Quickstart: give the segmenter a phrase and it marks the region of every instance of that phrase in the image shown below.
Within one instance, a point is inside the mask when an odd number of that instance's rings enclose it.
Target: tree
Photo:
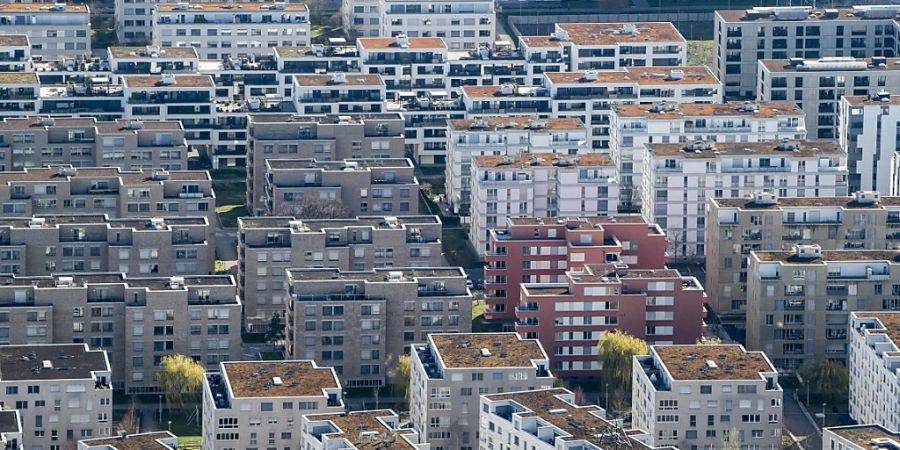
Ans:
[[[127,410],[120,421],[117,426],[118,430],[133,434],[138,432],[139,422],[138,414],[139,414],[136,397],[132,396],[129,402],[129,405]]]
[[[264,337],[266,342],[273,344],[273,351],[275,351],[277,343],[285,338],[285,333],[284,324],[280,314],[275,312],[270,320],[268,328],[265,333]]]
[[[709,337],[703,336],[698,338],[696,342],[697,345],[721,345],[723,340],[719,337]]]
[[[631,399],[626,399],[625,393],[631,393],[633,356],[648,354],[648,346],[644,341],[619,331],[605,332],[598,345],[598,360],[602,367],[602,377],[605,387],[608,400],[607,410],[614,410],[619,409]],[[612,409],[609,405],[615,405]]]
[[[808,388],[813,388],[812,392],[818,395],[821,400],[833,405],[845,402],[849,395],[849,372],[847,368],[839,364],[822,359],[800,366],[798,373],[806,383]]]
[[[736,428],[732,428],[723,435],[721,450],[741,450],[740,434]]]
[[[407,402],[409,401],[410,389],[411,363],[411,357],[408,355],[401,355],[398,359],[394,380],[396,388],[400,391],[402,388],[404,398]]]
[[[164,356],[160,364],[160,369],[155,376],[165,397],[167,405],[184,409],[189,406],[196,407],[200,401],[205,370],[202,366],[191,358],[180,354]]]
[[[294,216],[299,219],[329,219],[348,218],[350,215],[339,200],[328,200],[316,198],[309,196],[304,196],[293,201],[282,203],[280,210],[281,214]]]

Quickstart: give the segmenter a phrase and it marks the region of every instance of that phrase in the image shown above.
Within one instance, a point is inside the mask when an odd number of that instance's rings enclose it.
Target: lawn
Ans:
[[[237,219],[241,217],[246,217],[250,215],[246,208],[243,204],[233,204],[231,205],[220,206],[216,208],[216,212],[218,213],[220,222],[224,228],[237,228]]]
[[[459,266],[467,269],[483,267],[484,263],[474,250],[469,242],[466,230],[461,228],[444,228],[442,234],[442,250],[450,266]]]
[[[711,68],[714,66],[715,54],[715,46],[713,40],[700,40],[698,41],[688,41],[687,58],[687,62],[688,66],[707,66]]]
[[[201,436],[189,436],[185,437],[181,435],[178,439],[178,449],[199,449],[201,446],[202,440]]]
[[[166,409],[163,415],[163,420],[160,428],[169,429],[168,421],[171,421],[171,432],[182,439],[191,441],[196,439],[199,442],[202,431],[202,427],[198,424],[196,420],[188,421],[193,412],[192,410]]]
[[[482,299],[478,299],[473,302],[472,311],[472,331],[477,333],[498,332],[503,331],[502,324],[496,323],[486,322],[483,317],[487,307],[485,301]]]

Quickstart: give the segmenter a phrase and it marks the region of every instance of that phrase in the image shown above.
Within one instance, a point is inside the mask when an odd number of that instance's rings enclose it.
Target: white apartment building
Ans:
[[[180,120],[185,130],[185,138],[189,145],[209,145],[211,141],[211,130],[214,125],[215,115],[215,85],[209,75],[184,74],[175,75],[169,73],[160,75],[134,75],[122,76],[123,95],[126,103],[125,118],[148,121],[163,120]]]
[[[400,416],[392,410],[367,410],[332,414],[312,414],[302,416],[300,443],[305,450],[331,450],[335,449],[348,450],[385,449],[400,450],[432,450],[428,443],[420,442],[420,436],[412,428],[400,428]]]
[[[653,104],[641,104],[637,105],[615,104],[610,112],[609,141],[610,157],[618,167],[620,179],[620,210],[631,208],[639,209],[642,202],[642,193],[644,162],[642,158],[644,144],[661,143],[686,143],[700,140],[714,142],[755,142],[785,139],[806,139],[804,113],[793,105],[772,103],[736,102],[709,104],[679,104],[672,102],[660,102]]]
[[[830,57],[826,58],[806,60],[798,58],[781,60],[763,60],[759,61],[757,100],[763,102],[787,102],[796,104],[806,113],[806,126],[809,137],[817,139],[836,139],[838,135],[841,100],[842,96],[870,96],[887,92],[900,93],[900,58],[890,58],[878,57],[867,59],[856,59],[849,57]]]
[[[863,58],[876,56],[895,57],[894,20],[900,10],[897,5],[860,5],[850,8],[830,9],[814,9],[808,6],[784,7],[754,7],[746,10],[716,11],[714,17],[714,26],[716,51],[715,72],[725,85],[726,98],[752,98],[756,95],[757,79],[757,60],[769,59],[845,57]]]
[[[460,0],[436,2],[421,0],[379,0],[381,36],[388,37],[404,34],[410,37],[442,37],[450,49],[476,49],[482,45],[491,45],[495,42],[496,17],[494,0]]]
[[[357,43],[361,73],[381,75],[385,83],[388,97],[394,101],[402,95],[419,97],[436,90],[440,91],[447,88],[447,70],[448,56],[447,47],[442,38],[415,38],[400,34],[393,37],[383,38],[358,38]]]
[[[0,411],[0,444],[3,444],[7,450],[23,450],[23,440],[22,425],[19,413],[17,410]]]
[[[0,72],[0,117],[18,117],[37,114],[38,105],[41,87],[36,72]]]
[[[891,430],[900,429],[900,395],[896,395],[900,390],[900,321],[900,314],[895,306],[895,312],[850,312],[850,335],[848,368],[850,372],[850,415],[858,424],[877,424]]]
[[[480,438],[481,448],[515,448],[507,443],[533,450],[604,450],[612,448],[628,448],[638,450],[648,450],[655,448],[647,444],[648,437],[644,431],[636,429],[625,430],[619,425],[605,420],[605,410],[595,405],[576,405],[575,393],[563,388],[552,388],[539,390],[481,395],[481,423]]]
[[[341,15],[344,32],[349,36],[368,37],[377,37],[381,35],[381,27],[380,20],[381,16],[379,0],[342,0],[341,9]]]
[[[66,442],[73,446],[78,439],[109,436],[112,431],[112,392],[110,363],[104,350],[89,350],[87,344],[0,345],[0,403],[5,408],[19,410],[22,427],[26,431],[22,436],[23,448],[32,449],[52,448]]]
[[[847,152],[849,173],[848,186],[850,192],[875,190],[886,196],[900,195],[900,179],[898,179],[897,151],[900,138],[900,95],[891,95],[884,93],[865,97],[856,97],[846,96],[841,99],[839,117],[839,141],[842,149]]]
[[[716,448],[722,443],[723,437],[733,429],[738,431],[741,448],[776,449],[781,447],[782,409],[783,392],[778,382],[778,372],[763,352],[747,352],[742,345],[694,345],[650,346],[650,354],[646,356],[635,356],[633,360],[632,425],[649,432],[649,444],[657,446],[670,446],[684,449],[695,448]]]
[[[880,425],[873,424],[869,425],[855,425],[825,428],[823,435],[823,450],[890,450],[900,447],[900,433],[892,431]]]
[[[517,156],[475,156],[472,163],[472,200],[470,238],[476,250],[481,256],[486,253],[491,229],[503,224],[511,217],[584,217],[614,215],[617,211],[619,191],[616,169],[607,155],[591,154],[574,156],[521,154]]]
[[[245,1],[229,3],[200,2],[163,3],[155,5],[152,12],[152,38],[154,45],[164,47],[195,47],[203,59],[224,59],[230,57],[239,57],[271,55],[274,47],[309,46],[311,40],[309,14],[306,4],[296,3]]]
[[[744,198],[760,190],[776,192],[779,197],[822,197],[847,195],[847,157],[834,141],[784,140],[778,141],[714,143],[706,141],[687,143],[645,144],[642,203],[642,214],[647,223],[658,223],[668,233],[670,253],[675,259],[701,259],[705,256],[706,222],[706,203],[709,198]]]
[[[414,429],[434,448],[471,450],[479,448],[479,397],[486,394],[525,391],[550,388],[554,379],[548,370],[549,360],[538,340],[524,339],[516,333],[462,333],[458,334],[429,334],[427,343],[411,346],[410,416]]]
[[[303,449],[300,437],[302,417],[307,414],[339,413],[344,410],[341,385],[332,367],[318,367],[314,361],[231,361],[220,363],[218,372],[207,372],[203,382],[203,430],[202,449],[207,450],[230,448],[252,448],[259,442],[267,442],[269,446],[284,449],[299,450]]]
[[[468,216],[471,205],[472,182],[471,175],[472,157],[477,156],[508,156],[512,157],[524,154],[574,155],[587,153],[586,139],[587,135],[586,129],[580,120],[567,118],[539,120],[522,117],[507,118],[498,117],[492,118],[448,121],[448,129],[447,136],[448,146],[445,169],[445,182],[447,199],[456,214]]]
[[[335,73],[331,74],[312,74],[294,75],[292,81],[292,99],[296,112],[301,115],[341,115],[379,113],[385,111],[386,87],[385,81],[380,75],[362,74]]]
[[[91,52],[91,35],[90,8],[85,4],[64,3],[16,2],[0,4],[0,35],[26,35],[31,43],[31,56],[38,56],[46,60],[60,60],[64,58],[75,58]]]
[[[115,0],[116,33],[119,42],[128,45],[140,45],[149,44],[152,39],[152,22],[151,15],[154,7],[159,4],[176,4],[182,0]],[[191,3],[248,3],[252,2],[259,3],[271,2],[274,0],[191,0]],[[299,3],[295,0],[291,0],[291,3]]]
[[[164,73],[171,73],[196,74],[200,69],[200,56],[195,47],[172,47],[162,48],[154,46],[138,46],[136,47],[109,47],[109,64],[112,71],[117,75],[158,75]]]
[[[118,436],[105,438],[83,439],[78,441],[77,450],[177,450],[178,446],[178,437],[168,431],[151,432],[132,434],[123,434]]]
[[[0,71],[5,72],[25,72],[33,70],[31,58],[31,44],[27,35],[0,35]]]

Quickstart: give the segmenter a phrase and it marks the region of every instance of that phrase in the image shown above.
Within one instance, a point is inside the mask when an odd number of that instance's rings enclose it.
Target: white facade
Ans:
[[[850,372],[850,404],[849,415],[859,424],[877,424],[891,430],[900,429],[900,312],[850,312],[850,335],[848,368]]]
[[[86,4],[48,3],[6,3],[0,11],[0,34],[26,35],[31,43],[31,55],[41,57],[45,60],[59,60],[65,58],[74,58],[91,52],[91,34],[90,11]]]
[[[389,410],[366,410],[335,414],[318,414],[304,415],[301,420],[301,429],[300,444],[304,450],[364,450],[376,448],[394,448],[400,450],[430,450],[430,445],[420,442],[420,436],[411,428],[400,428],[400,419],[396,412]]]
[[[380,75],[336,73],[317,75],[294,75],[292,85],[292,100],[298,114],[305,115],[338,115],[379,113],[385,111],[386,88],[385,83]]]
[[[740,448],[781,449],[782,409],[783,392],[778,382],[778,372],[763,352],[747,352],[741,345],[677,345],[672,346],[650,346],[650,356],[634,356],[632,398],[633,426],[648,431],[651,445],[682,448],[717,448],[731,429],[737,429]]]
[[[447,70],[448,56],[447,47],[442,38],[412,38],[402,34],[393,37],[383,38],[358,38],[357,43],[361,73],[381,75],[385,83],[388,97],[397,100],[402,93],[411,93],[418,97],[426,95],[430,91],[442,91],[447,88]]]
[[[381,36],[388,37],[404,34],[410,37],[442,37],[450,49],[476,49],[482,44],[490,46],[495,40],[496,16],[493,0],[469,0],[445,1],[436,3],[422,0],[379,0]]]
[[[841,147],[847,152],[850,174],[848,182],[850,192],[865,191],[877,191],[886,196],[900,195],[900,189],[897,168],[895,163],[900,135],[900,95],[876,95],[869,97],[843,97],[840,104],[839,137]]]
[[[900,433],[889,430],[881,426],[873,424],[866,425],[855,425],[824,428],[822,450],[868,450],[879,449],[886,450],[900,447]]]
[[[361,37],[377,37],[381,35],[381,26],[380,24],[381,16],[379,0],[342,0],[341,11],[342,21],[345,32],[349,35],[355,35]]]
[[[162,75],[131,75],[122,77],[123,96],[125,100],[125,118],[149,121],[166,120],[179,120],[185,128],[185,138],[190,145],[208,145],[212,142],[210,134],[215,118],[215,86],[210,75],[164,74]]]

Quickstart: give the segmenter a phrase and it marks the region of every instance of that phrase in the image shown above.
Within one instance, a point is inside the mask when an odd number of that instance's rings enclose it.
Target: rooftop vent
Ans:
[[[395,36],[395,42],[394,42],[397,47],[404,48],[408,48],[410,44],[410,43],[409,39],[407,35],[402,33]]]
[[[58,172],[59,176],[69,177],[73,177],[77,175],[77,168],[70,166],[60,166]]]
[[[788,139],[782,139],[776,148],[781,151],[795,151],[800,149],[799,142]]]
[[[130,119],[126,124],[125,128],[129,130],[138,130],[143,129],[144,125],[140,120],[136,119]]]
[[[31,217],[29,224],[29,228],[41,228],[44,226],[46,222],[46,218],[40,217],[33,217],[32,219]]]
[[[548,414],[553,415],[559,415],[567,413],[567,410],[563,408],[558,408],[556,409],[552,409],[548,410]]]
[[[174,276],[170,278],[169,287],[169,288],[174,290],[177,289],[181,289],[185,284],[185,278],[180,276]]]
[[[773,205],[777,204],[777,195],[773,192],[758,191],[753,194],[753,200],[755,204],[762,205]]]
[[[652,106],[650,110],[653,112],[658,113],[670,112],[674,111],[678,109],[678,103],[672,102],[660,101],[662,102],[655,102]]]
[[[671,69],[666,77],[666,80],[675,81],[684,79],[685,73],[683,70],[677,69]]]
[[[399,228],[400,225],[399,220],[396,216],[385,216],[384,218],[386,225],[390,228],[394,229]]]
[[[820,245],[816,244],[809,244],[807,245],[796,245],[794,249],[796,257],[803,259],[813,259],[820,258],[822,254],[822,249]]]
[[[715,147],[713,141],[697,140],[688,144],[684,147],[684,151],[689,152],[700,152],[708,150],[713,150]]]
[[[515,93],[516,89],[514,85],[509,83],[505,83],[501,85],[500,90],[500,94],[503,95],[512,95]]]
[[[640,34],[638,29],[636,25],[632,23],[626,23],[618,30],[618,34],[636,36]]]
[[[249,99],[248,99],[247,103],[248,107],[251,111],[257,111],[260,109],[261,105],[261,99],[258,97],[253,97]]]
[[[148,46],[147,49],[147,55],[153,58],[155,58],[159,56],[160,47],[156,46]]]
[[[151,176],[153,180],[167,180],[169,177],[169,173],[167,170],[159,169],[161,170],[156,170],[152,172],[152,176]]]
[[[480,355],[483,357],[489,357],[491,356],[491,352],[489,349],[485,348],[481,348],[480,351]]]
[[[595,70],[588,70],[584,71],[581,79],[584,81],[596,81],[598,78],[598,72]]]
[[[154,217],[150,219],[150,221],[151,227],[158,230],[164,229],[166,227],[166,223],[164,218],[160,217]]]
[[[312,44],[310,48],[313,54],[320,57],[324,56],[325,48],[324,44]]]
[[[41,117],[37,119],[36,124],[36,125],[41,126],[53,126],[55,123],[55,119],[51,117],[47,116],[45,117]]]
[[[487,122],[485,120],[481,119],[476,119],[471,123],[471,128],[476,129],[487,129],[489,126]]]
[[[569,35],[567,31],[562,29],[560,29],[551,34],[551,40],[564,41],[568,41],[569,39]]]
[[[336,84],[342,84],[347,82],[346,74],[342,72],[332,74],[331,83]]]
[[[43,360],[42,363],[42,369],[47,370],[53,369],[53,365],[52,361],[48,360]]]
[[[176,83],[176,79],[174,74],[172,73],[165,73],[161,75],[161,77],[158,82],[159,85],[173,85]]]
[[[74,285],[74,278],[70,276],[62,276],[57,278],[56,286],[59,287],[69,287]]]
[[[285,384],[284,383],[281,377],[275,376],[272,379],[272,385],[277,386],[282,386]]]
[[[871,205],[880,203],[880,196],[879,192],[875,191],[860,191],[853,194],[857,203],[862,204],[869,204]]]
[[[759,112],[759,104],[753,101],[744,101],[738,109],[741,112],[754,113]]]
[[[711,360],[706,360],[705,364],[705,368],[709,370],[710,369],[717,369],[718,367],[717,363],[715,361]]]
[[[403,272],[399,271],[389,271],[388,274],[387,281],[390,282],[398,282],[402,281],[403,276]]]

